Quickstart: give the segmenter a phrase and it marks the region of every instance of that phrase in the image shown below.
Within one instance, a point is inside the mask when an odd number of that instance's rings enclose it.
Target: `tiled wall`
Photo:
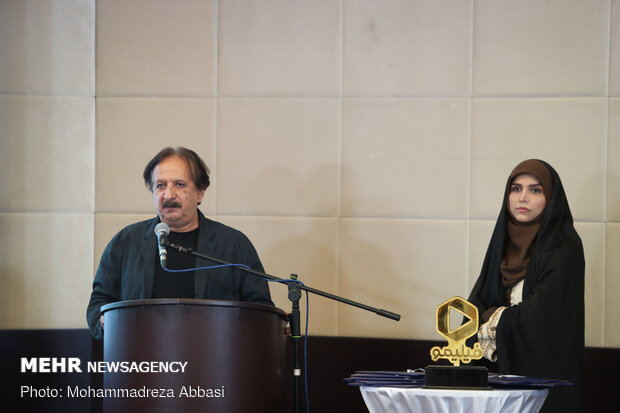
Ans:
[[[550,161],[562,177],[586,252],[587,345],[620,347],[620,325],[614,316],[620,311],[620,93],[620,0],[204,0],[68,0],[64,1],[0,0],[0,284],[0,328],[85,328],[84,312],[99,256],[113,234],[128,223],[154,216],[152,201],[140,178],[144,165],[162,146],[189,146],[203,156],[214,176],[201,210],[212,217],[242,230],[253,240],[269,273],[285,277],[294,271],[310,286],[403,315],[399,323],[312,295],[310,302],[310,334],[438,339],[434,329],[434,307],[454,294],[466,297],[477,276],[500,204],[506,177],[518,161],[535,156]],[[278,307],[289,309],[284,287],[271,286]]]

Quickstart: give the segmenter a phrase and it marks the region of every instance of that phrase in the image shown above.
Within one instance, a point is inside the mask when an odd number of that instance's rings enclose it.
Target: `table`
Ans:
[[[409,388],[379,387],[361,386],[360,391],[370,413],[411,413],[415,412],[434,413],[468,413],[472,412],[491,413],[537,413],[542,406],[548,393],[548,389],[470,390],[456,390]]]

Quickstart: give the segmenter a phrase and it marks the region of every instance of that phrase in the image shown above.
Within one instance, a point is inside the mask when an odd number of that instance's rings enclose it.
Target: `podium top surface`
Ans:
[[[151,299],[131,300],[121,301],[103,305],[100,310],[102,314],[107,311],[124,308],[150,306],[175,305],[190,305],[197,306],[220,307],[239,308],[252,309],[262,311],[272,312],[277,314],[284,318],[286,315],[282,310],[276,307],[257,303],[237,301],[224,301],[200,299],[178,298],[165,298],[161,299]]]

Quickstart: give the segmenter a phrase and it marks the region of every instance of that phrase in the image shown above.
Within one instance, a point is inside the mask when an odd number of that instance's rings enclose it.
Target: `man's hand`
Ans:
[[[103,330],[104,327],[104,315],[101,315],[100,319],[100,323]]]
[[[286,320],[285,333],[286,335],[290,335],[291,334],[291,330],[290,326],[289,317],[291,313],[289,312],[284,314],[286,314]]]

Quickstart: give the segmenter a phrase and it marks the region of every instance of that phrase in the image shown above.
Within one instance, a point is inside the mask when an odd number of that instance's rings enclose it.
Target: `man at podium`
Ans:
[[[158,215],[154,218],[127,226],[114,236],[103,252],[95,278],[86,316],[91,333],[95,338],[102,339],[104,329],[104,318],[100,313],[101,306],[118,301],[154,298],[187,298],[244,301],[273,305],[267,282],[233,267],[225,267],[184,272],[169,272],[165,270],[184,269],[214,266],[213,262],[168,248],[165,269],[161,264],[155,227],[160,223],[166,223],[170,229],[168,236],[169,243],[179,245],[227,262],[245,265],[257,271],[264,272],[258,254],[249,239],[240,231],[206,218],[198,208],[210,183],[208,167],[194,151],[183,147],[175,148],[168,147],[161,150],[145,167],[143,177],[147,188],[151,191]]]

